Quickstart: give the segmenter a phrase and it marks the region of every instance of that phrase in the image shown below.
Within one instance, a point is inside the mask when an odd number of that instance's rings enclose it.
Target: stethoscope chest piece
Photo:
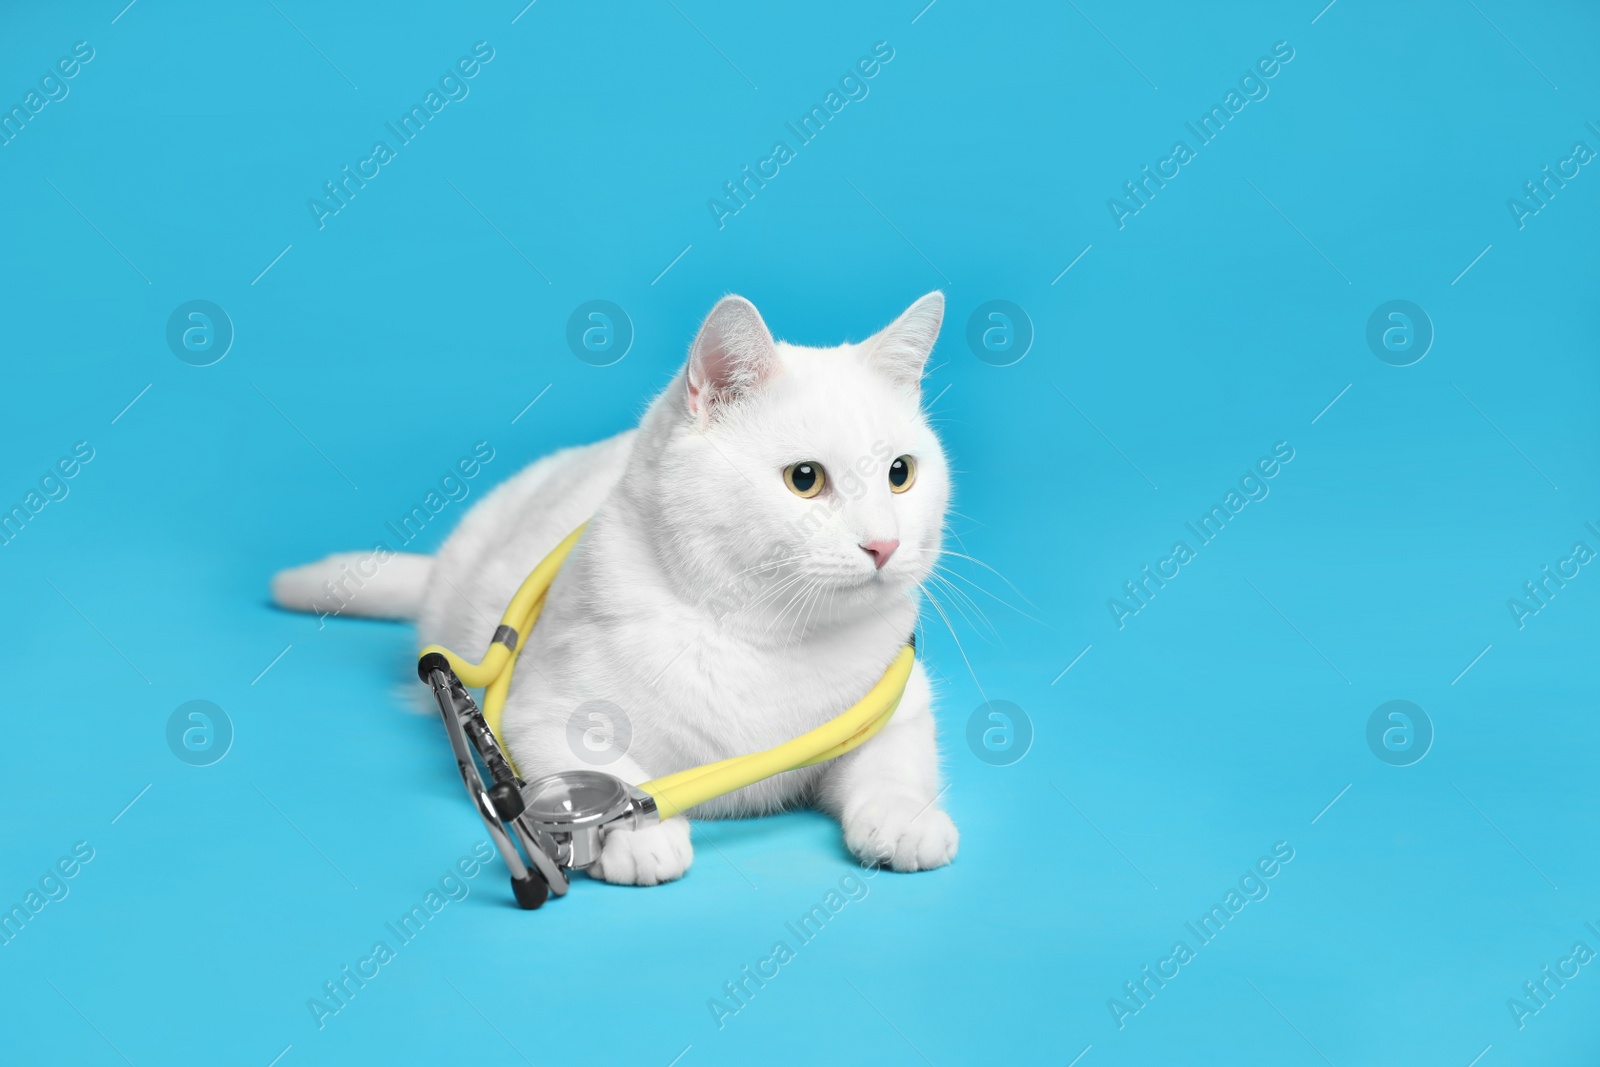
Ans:
[[[525,783],[516,773],[469,692],[444,657],[427,656],[418,669],[434,693],[463,780],[497,848],[511,872],[516,899],[523,909],[539,908],[551,894],[564,895],[570,887],[566,871],[586,868],[598,861],[605,834],[613,828],[637,829],[660,819],[655,797],[609,774],[594,770],[564,770]]]
[[[604,834],[614,827],[634,829],[654,820],[657,805],[651,796],[611,775],[596,770],[569,770],[541,777],[525,784],[522,790],[524,809],[521,817],[554,847],[554,859],[562,868],[585,869],[598,859]]]

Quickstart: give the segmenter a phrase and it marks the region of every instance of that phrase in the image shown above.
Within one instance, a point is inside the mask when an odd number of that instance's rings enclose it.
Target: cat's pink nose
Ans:
[[[861,543],[860,547],[873,558],[875,567],[881,570],[901,543],[898,539],[876,540]]]

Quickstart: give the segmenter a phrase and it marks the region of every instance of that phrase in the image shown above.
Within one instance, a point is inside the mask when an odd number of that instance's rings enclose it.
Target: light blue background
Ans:
[[[789,5],[486,3],[386,6],[109,0],[0,15],[0,100],[9,108],[80,39],[96,56],[0,155],[0,296],[7,391],[0,501],[9,509],[80,439],[96,456],[0,555],[8,667],[0,901],[13,903],[78,840],[96,856],[0,955],[4,1058],[11,1062],[321,1064],[376,1062],[824,1063],[1335,1064],[1581,1064],[1600,1053],[1600,969],[1589,965],[1519,1031],[1506,1002],[1600,925],[1595,786],[1598,571],[1588,566],[1520,630],[1505,603],[1600,523],[1594,282],[1600,175],[1589,165],[1519,230],[1506,202],[1599,121],[1592,8],[1489,0],[1193,5],[903,3]],[[923,621],[962,853],[949,870],[880,876],[720,1031],[706,1004],[853,868],[830,821],[810,813],[696,828],[697,862],[684,882],[645,892],[584,883],[537,915],[517,912],[496,864],[319,1031],[305,1005],[481,837],[434,720],[407,712],[408,628],[280,613],[264,597],[273,569],[374,542],[480,439],[497,450],[471,496],[545,452],[624,429],[678,365],[699,318],[724,291],[751,296],[780,335],[809,344],[862,336],[936,286],[950,311],[925,389],[955,463],[961,543],[1015,585],[959,559],[996,631],[954,619],[970,668],[935,614]],[[306,204],[480,39],[496,51],[470,87],[321,231]],[[1120,631],[1106,604],[1280,440],[1296,451],[1270,488]],[[1120,1030],[1106,1004],[1280,840],[1296,850],[1270,887]],[[1281,40],[1295,51],[1269,87],[1120,231],[1105,204]],[[894,60],[721,231],[705,204],[882,40]],[[568,313],[596,297],[626,307],[638,336],[624,361],[596,369],[566,349]],[[238,334],[225,360],[195,369],[166,348],[167,316],[191,298],[224,306]],[[1367,315],[1391,298],[1425,307],[1437,336],[1422,362],[1396,369],[1366,347]],[[1016,366],[990,367],[965,345],[968,315],[992,298],[1025,307],[1037,338]],[[1425,708],[1437,737],[1421,763],[1389,767],[1366,746],[1367,716],[1393,698]],[[223,706],[237,734],[224,760],[191,768],[166,747],[168,715],[193,698]],[[986,697],[1020,705],[1036,733],[1025,759],[995,768],[967,747],[966,720]],[[465,505],[451,505],[424,540],[435,545]]]

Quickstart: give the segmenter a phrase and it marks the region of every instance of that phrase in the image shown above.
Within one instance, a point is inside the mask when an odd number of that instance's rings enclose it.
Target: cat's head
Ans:
[[[718,302],[700,329],[683,370],[656,405],[649,428],[636,445],[656,454],[634,457],[651,471],[645,486],[658,534],[658,552],[690,596],[722,615],[792,633],[901,602],[929,575],[938,555],[950,489],[946,457],[922,409],[921,379],[943,319],[944,297],[936,291],[917,300],[887,328],[859,343],[817,349],[776,341],[753,304],[731,295]]]

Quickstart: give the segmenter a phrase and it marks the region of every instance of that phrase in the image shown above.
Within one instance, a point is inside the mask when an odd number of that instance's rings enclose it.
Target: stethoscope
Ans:
[[[916,659],[914,637],[901,648],[880,679],[860,702],[820,727],[776,747],[663,776],[635,786],[598,770],[564,770],[525,783],[498,741],[499,726],[517,656],[538,617],[552,579],[586,528],[581,526],[562,541],[524,580],[504,613],[482,662],[472,664],[436,644],[421,651],[417,673],[433,690],[462,780],[511,875],[515,897],[522,909],[538,909],[551,895],[564,896],[570,887],[567,871],[586,868],[598,860],[606,834],[618,828],[638,829],[774,775],[838,758],[871,738],[894,715]],[[486,690],[481,711],[467,687]]]

